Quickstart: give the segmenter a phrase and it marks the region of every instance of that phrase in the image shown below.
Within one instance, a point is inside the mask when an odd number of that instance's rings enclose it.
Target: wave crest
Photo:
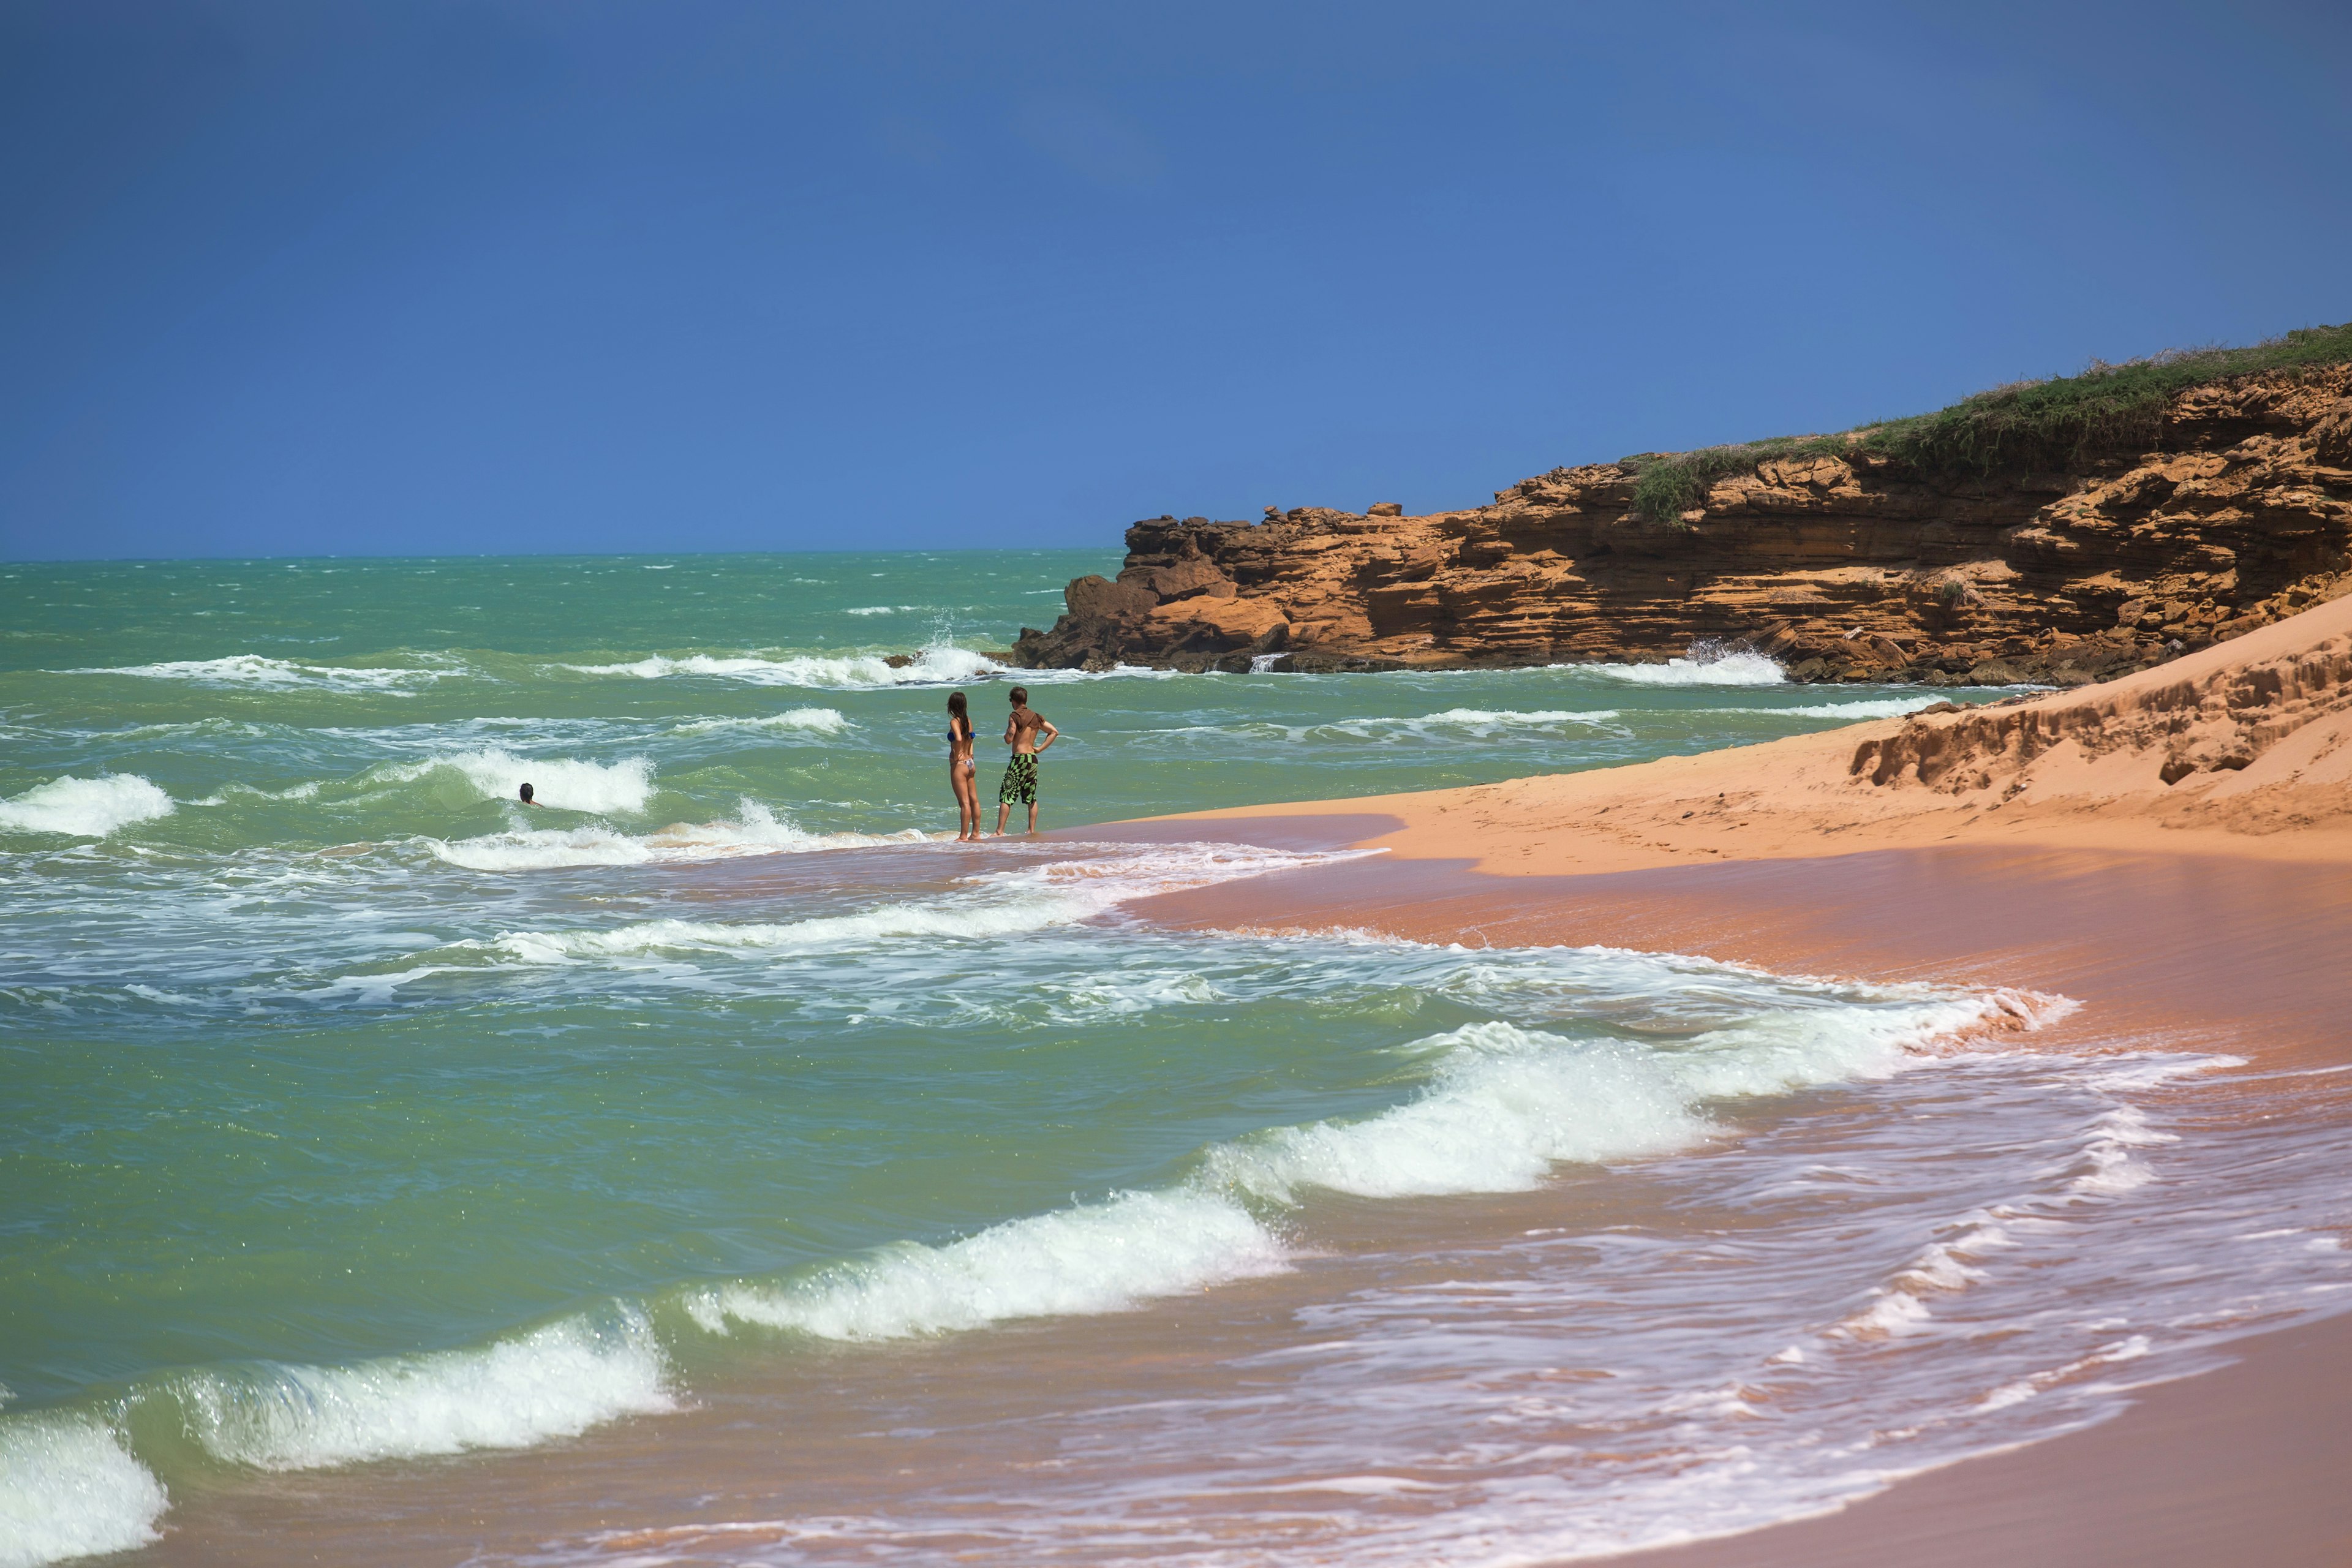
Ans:
[[[375,771],[375,777],[400,782],[415,781],[445,769],[457,773],[480,799],[514,800],[520,783],[530,781],[541,806],[584,813],[635,815],[644,812],[653,792],[654,765],[648,759],[634,756],[608,765],[578,758],[521,758],[499,746],[436,755],[415,763],[393,764]]]
[[[926,836],[915,828],[891,835],[825,834],[806,831],[749,797],[740,800],[736,819],[696,824],[679,823],[637,837],[594,823],[560,830],[520,828],[457,841],[426,838],[422,842],[437,858],[472,869],[494,871],[549,869],[567,867],[675,863],[926,841]]]
[[[1013,1319],[1107,1312],[1240,1279],[1280,1272],[1288,1267],[1280,1243],[1238,1205],[1211,1194],[1181,1190],[1171,1193],[1127,1193],[1108,1200],[1000,1224],[943,1247],[901,1244],[796,1282],[766,1286],[746,1282],[706,1289],[687,1299],[687,1311],[706,1331],[725,1334],[730,1320],[843,1341],[878,1340],[974,1329]]]
[[[80,668],[60,672],[68,674],[128,676],[146,679],[184,680],[202,685],[263,689],[316,689],[348,691],[397,692],[402,686],[436,680],[457,671],[418,668],[372,668],[305,665],[250,653],[203,660],[172,660],[136,666]]]
[[[91,780],[66,774],[0,802],[0,830],[104,838],[121,827],[173,815],[176,805],[162,788],[139,774],[106,774]]]
[[[215,1458],[268,1470],[298,1470],[372,1459],[527,1447],[551,1437],[571,1436],[619,1415],[673,1410],[666,1357],[645,1314],[632,1308],[616,1308],[604,1321],[574,1317],[486,1346],[332,1366],[271,1366],[241,1373],[205,1372],[187,1374],[173,1386],[193,1436]]]
[[[91,1415],[45,1414],[0,1418],[0,1568],[28,1568],[69,1558],[131,1550],[158,1539],[155,1524],[168,1507],[168,1496],[161,1482],[131,1454],[119,1434]]]

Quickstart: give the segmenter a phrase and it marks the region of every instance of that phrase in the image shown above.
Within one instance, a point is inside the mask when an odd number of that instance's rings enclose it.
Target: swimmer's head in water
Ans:
[[[520,790],[520,799],[524,803],[529,804],[533,802],[533,786],[527,782],[521,784]]]

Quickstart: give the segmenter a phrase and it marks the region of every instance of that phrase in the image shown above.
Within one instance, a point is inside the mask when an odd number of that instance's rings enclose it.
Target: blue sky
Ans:
[[[1937,406],[1989,384],[2352,317],[2352,6],[2333,5],[803,5],[713,3],[0,0],[0,554],[33,557],[1106,545],[1139,516],[1255,517],[1265,504],[1458,506],[1553,465],[1853,423]]]

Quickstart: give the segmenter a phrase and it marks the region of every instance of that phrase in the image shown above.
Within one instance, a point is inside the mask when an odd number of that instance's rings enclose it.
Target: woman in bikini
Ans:
[[[959,805],[960,824],[958,841],[975,841],[982,837],[982,810],[977,793],[974,755],[974,732],[964,692],[957,691],[949,695],[950,784]]]

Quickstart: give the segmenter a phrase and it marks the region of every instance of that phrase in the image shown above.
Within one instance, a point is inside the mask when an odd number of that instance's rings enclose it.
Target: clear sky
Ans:
[[[1987,385],[2179,345],[2249,341],[2352,314],[2352,5],[1123,5],[335,0],[0,0],[0,554],[60,557],[1105,544],[1141,515],[1255,518],[1266,504],[1459,506],[1552,465],[1810,429],[1931,408]]]

